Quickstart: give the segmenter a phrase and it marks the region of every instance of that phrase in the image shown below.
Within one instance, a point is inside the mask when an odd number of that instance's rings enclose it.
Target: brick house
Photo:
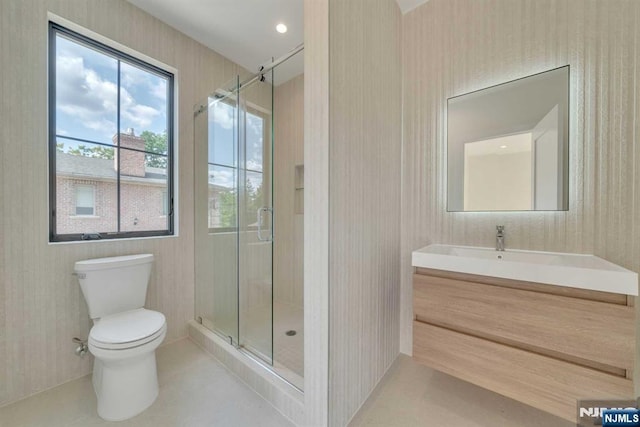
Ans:
[[[118,158],[116,149],[114,159],[90,157],[58,152],[56,160],[56,201],[57,233],[61,234],[117,231],[117,176]],[[121,231],[137,231],[162,230],[167,228],[167,169],[146,166],[144,153],[126,149],[120,149],[120,175]],[[131,129],[126,133],[120,133],[120,147],[141,150],[145,150],[145,140],[137,135]],[[117,145],[117,134],[112,139]]]

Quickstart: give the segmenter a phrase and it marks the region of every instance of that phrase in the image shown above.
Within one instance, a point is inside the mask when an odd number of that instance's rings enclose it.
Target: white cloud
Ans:
[[[58,36],[56,42],[56,46],[59,56],[71,57],[72,58],[76,57],[83,58],[91,63],[93,68],[101,68],[110,70],[114,74],[117,70],[117,60],[110,56],[105,55],[89,47],[74,41],[72,41],[63,36]]]
[[[209,170],[209,183],[215,185],[224,187],[231,188],[235,187],[234,178],[234,174],[233,170],[229,169],[218,169],[213,171]]]
[[[234,119],[233,115],[234,111],[234,108],[222,102],[218,102],[213,105],[213,109],[212,116],[213,121],[225,129],[231,129],[234,125]]]
[[[149,73],[125,62],[121,62],[121,84],[126,88],[131,88],[134,86],[144,85],[148,84],[149,77]]]
[[[143,87],[153,96],[162,100],[166,100],[167,80],[163,78],[125,62],[121,62],[121,83],[124,88],[133,90]]]
[[[229,189],[233,189],[237,188],[236,179],[237,178],[234,170],[230,168],[217,168],[214,170],[209,170],[209,184],[227,188]],[[263,178],[261,173],[249,172],[245,172],[244,178],[247,185],[252,187],[254,191],[258,188],[262,186],[262,182]]]
[[[116,83],[99,74],[87,65],[82,57],[59,54],[57,60],[57,76],[56,87],[58,108],[86,128],[99,132],[109,141],[116,132],[118,89]],[[138,103],[126,88],[121,87],[121,116],[127,127],[129,123],[138,128],[147,128],[161,111],[150,106]]]
[[[246,168],[250,170],[262,171],[262,163],[259,162],[255,160],[257,159],[250,159],[246,161]]]
[[[165,101],[167,97],[167,81],[159,78],[155,84],[151,84],[150,91],[151,95],[161,100]]]
[[[124,122],[131,125],[135,128],[140,129],[145,129],[153,122],[154,118],[160,114],[159,110],[149,106],[137,103],[136,101],[126,89],[122,87],[121,94],[121,115]]]
[[[249,112],[246,116],[246,121],[251,131],[261,138],[262,136],[264,123],[264,119],[260,117],[254,115]]]

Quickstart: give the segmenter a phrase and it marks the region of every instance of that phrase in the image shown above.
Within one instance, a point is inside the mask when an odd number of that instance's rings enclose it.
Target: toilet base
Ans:
[[[149,351],[131,358],[116,360],[101,359],[98,355],[95,359],[93,373],[93,384],[98,403],[97,408],[98,415],[103,419],[109,421],[122,421],[136,416],[153,404],[158,395],[158,384],[155,351]]]

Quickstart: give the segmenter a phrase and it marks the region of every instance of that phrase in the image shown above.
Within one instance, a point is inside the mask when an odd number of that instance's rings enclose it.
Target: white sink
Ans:
[[[638,295],[638,274],[593,255],[531,251],[511,250],[500,252],[490,248],[484,248],[434,244],[412,252],[412,266],[418,267],[518,280],[631,295]]]

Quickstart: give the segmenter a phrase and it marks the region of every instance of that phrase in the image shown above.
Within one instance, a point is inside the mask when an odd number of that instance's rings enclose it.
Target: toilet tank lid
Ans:
[[[135,254],[137,255],[132,255],[112,257],[91,259],[76,262],[74,268],[75,272],[83,272],[95,270],[99,270],[113,268],[149,263],[153,262],[154,257],[153,254]]]

